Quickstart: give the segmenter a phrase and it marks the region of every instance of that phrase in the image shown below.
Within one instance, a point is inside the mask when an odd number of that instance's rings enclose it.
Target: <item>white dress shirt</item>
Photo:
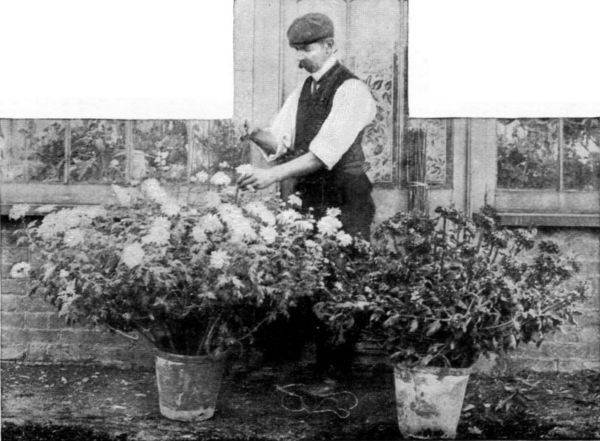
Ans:
[[[309,146],[309,150],[330,170],[333,168],[354,141],[359,132],[375,118],[376,112],[376,104],[368,86],[358,79],[348,79],[336,90],[330,112],[317,134]],[[268,129],[278,141],[277,151],[273,154],[266,156],[267,160],[272,161],[279,157],[294,145],[296,118],[298,103],[303,85],[303,82],[291,93],[278,113],[272,121]],[[317,72],[311,74],[316,83],[337,61],[335,56],[331,56]]]

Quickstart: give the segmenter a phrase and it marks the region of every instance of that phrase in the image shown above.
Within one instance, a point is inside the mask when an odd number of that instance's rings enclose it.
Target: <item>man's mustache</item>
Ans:
[[[304,68],[308,67],[309,64],[308,63],[306,60],[302,60],[298,63],[298,67],[300,68]]]

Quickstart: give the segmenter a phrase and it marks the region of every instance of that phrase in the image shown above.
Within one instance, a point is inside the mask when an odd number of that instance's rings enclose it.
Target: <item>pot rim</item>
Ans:
[[[166,360],[174,362],[185,363],[189,363],[202,364],[218,362],[222,361],[225,357],[225,353],[218,356],[206,355],[185,355],[167,352],[157,349],[155,355],[156,359],[160,358]]]
[[[395,372],[409,372],[415,374],[419,373],[430,374],[440,376],[466,376],[472,374],[472,366],[465,368],[440,367],[420,366],[413,366],[407,365],[399,362],[393,364]]]

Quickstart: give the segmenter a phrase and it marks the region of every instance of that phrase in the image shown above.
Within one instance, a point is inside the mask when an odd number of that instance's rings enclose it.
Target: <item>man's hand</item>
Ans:
[[[249,187],[256,189],[262,189],[267,187],[276,182],[289,178],[307,175],[323,168],[324,164],[312,152],[308,152],[303,155],[287,162],[270,168],[254,168],[251,172],[243,174],[237,181],[238,187],[245,189]]]
[[[277,181],[276,175],[272,169],[254,168],[251,172],[243,175],[237,180],[237,184],[239,188],[245,189],[251,187],[254,189],[262,189],[267,187],[271,185]]]

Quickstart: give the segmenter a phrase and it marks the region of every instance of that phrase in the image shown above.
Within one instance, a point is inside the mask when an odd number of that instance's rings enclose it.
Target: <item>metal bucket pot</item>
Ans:
[[[455,438],[467,384],[471,372],[471,368],[461,369],[448,368],[408,367],[398,364],[394,368],[397,410],[399,429],[403,436],[420,435],[440,436],[446,438]]]
[[[156,356],[155,362],[157,383],[159,396],[159,405],[161,414],[167,418],[180,421],[201,421],[211,418],[214,414],[217,399],[222,379],[224,367],[224,360],[205,356],[188,356],[159,352]]]

